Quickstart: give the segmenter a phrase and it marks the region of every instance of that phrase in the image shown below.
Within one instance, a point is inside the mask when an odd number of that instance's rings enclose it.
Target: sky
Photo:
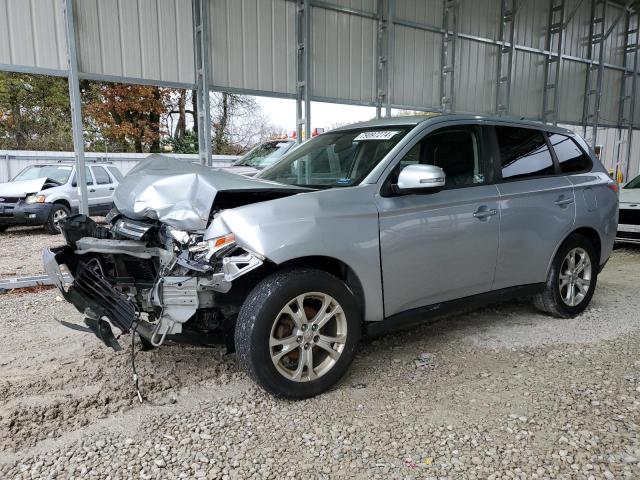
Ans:
[[[333,104],[318,102],[311,102],[311,129],[318,128],[324,128],[327,130],[335,126],[368,120],[375,117],[375,108],[358,106]],[[265,114],[269,116],[273,125],[284,130],[289,133],[295,130],[296,115],[295,100],[287,99],[259,97],[255,97]]]

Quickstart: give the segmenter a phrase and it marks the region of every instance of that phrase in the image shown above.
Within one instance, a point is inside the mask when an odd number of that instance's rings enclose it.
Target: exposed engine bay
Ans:
[[[115,210],[109,213],[107,226],[98,225],[91,218],[81,215],[70,217],[61,227],[68,245],[43,252],[45,267],[67,300],[85,315],[87,327],[110,347],[119,349],[112,327],[126,334],[134,326],[140,335],[152,346],[160,346],[167,338],[191,343],[223,343],[227,340],[242,299],[230,293],[234,281],[262,265],[264,258],[237,245],[232,234],[204,241],[204,233],[187,233],[156,221],[137,221],[126,218]],[[69,286],[61,269],[63,264],[74,279]]]

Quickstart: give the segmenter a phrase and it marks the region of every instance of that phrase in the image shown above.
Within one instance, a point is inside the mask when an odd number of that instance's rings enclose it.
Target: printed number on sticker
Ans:
[[[388,140],[400,132],[398,131],[368,131],[360,133],[357,137],[355,137],[353,141],[381,140]]]

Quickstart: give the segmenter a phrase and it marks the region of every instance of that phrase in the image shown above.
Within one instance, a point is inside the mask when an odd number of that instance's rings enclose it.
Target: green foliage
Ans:
[[[181,138],[174,136],[165,137],[162,141],[163,150],[169,150],[174,153],[179,154],[198,154],[198,134],[192,131],[187,131],[185,135]]]
[[[47,150],[73,150],[70,110],[67,81],[63,78],[26,74],[0,73],[0,149]]]

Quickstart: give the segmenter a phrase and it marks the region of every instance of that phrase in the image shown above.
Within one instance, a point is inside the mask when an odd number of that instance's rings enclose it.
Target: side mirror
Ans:
[[[399,174],[397,185],[397,190],[401,193],[419,192],[430,193],[436,192],[444,188],[446,175],[442,169],[436,166],[421,164],[413,164],[405,167]]]

